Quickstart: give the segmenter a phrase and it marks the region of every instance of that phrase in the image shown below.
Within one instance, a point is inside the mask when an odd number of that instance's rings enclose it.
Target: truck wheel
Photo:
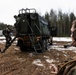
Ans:
[[[42,45],[43,51],[47,50],[47,40],[46,39],[42,41]]]
[[[18,38],[17,45],[18,47],[19,45],[21,52],[22,50],[22,52],[26,50],[26,46],[24,46],[23,41],[19,39]]]
[[[26,47],[24,46],[20,46],[20,49],[23,53],[26,49]]]

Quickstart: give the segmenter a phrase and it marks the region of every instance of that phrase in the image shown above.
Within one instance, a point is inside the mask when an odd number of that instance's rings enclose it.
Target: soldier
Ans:
[[[76,56],[75,56],[69,61],[68,61],[62,65],[61,64],[61,68],[59,68],[59,70],[57,74],[55,75],[76,75]]]
[[[6,46],[5,44],[6,47],[10,44],[11,40],[12,39],[10,34],[11,32],[11,30],[9,26],[7,26],[7,28],[3,30],[3,34],[6,38]]]
[[[71,30],[71,35],[72,41],[70,45],[64,45],[65,48],[72,46],[76,47],[76,21],[75,19],[72,23]]]
[[[75,19],[72,23],[71,31],[71,35],[72,41],[71,46],[75,46],[76,48],[76,21]]]

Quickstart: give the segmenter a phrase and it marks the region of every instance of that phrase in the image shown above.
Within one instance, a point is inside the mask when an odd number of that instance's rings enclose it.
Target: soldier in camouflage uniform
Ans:
[[[6,26],[8,27],[3,30],[3,34],[6,38],[6,46],[5,44],[6,47],[10,44],[11,40],[11,34],[10,36],[11,30],[9,26]]]
[[[76,75],[76,59],[72,59],[72,60],[67,62],[60,68],[59,69],[58,73],[55,75]]]
[[[57,75],[76,75],[76,56],[74,59],[64,64],[58,72]],[[76,20],[75,20],[72,22],[71,33],[72,42],[70,46],[72,46],[76,47]]]
[[[70,46],[72,46],[76,47],[76,21],[75,19],[72,23],[71,30],[71,35],[72,41],[70,45],[64,45],[65,49],[66,48]]]
[[[75,19],[72,23],[71,31],[71,35],[72,41],[71,46],[75,46],[76,48],[76,21]]]

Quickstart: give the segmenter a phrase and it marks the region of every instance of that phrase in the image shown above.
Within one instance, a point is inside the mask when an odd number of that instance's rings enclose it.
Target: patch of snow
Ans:
[[[29,53],[29,56],[32,57],[33,55],[33,53]]]
[[[42,56],[45,58],[50,58],[47,56]]]
[[[70,46],[72,47],[64,48],[64,46],[60,45],[53,45],[49,47],[48,51],[52,50],[50,49],[60,50],[58,51],[65,50],[76,50],[76,47]]]
[[[4,36],[0,36],[0,39],[5,39],[5,37]]]
[[[14,48],[16,50],[20,50],[18,48]]]
[[[64,54],[65,57],[67,57],[67,54]]]
[[[50,60],[51,59],[46,59],[46,62],[51,63],[56,61],[52,59]]]
[[[5,36],[0,36],[0,39],[5,39]],[[13,40],[14,36],[12,36],[12,38]]]
[[[38,63],[34,65],[41,66],[45,66],[43,64],[39,63]]]
[[[22,58],[16,58],[18,61],[23,62],[26,60]]]
[[[7,41],[5,40],[0,40],[0,43],[3,44]]]
[[[71,42],[72,41],[71,37],[53,37],[53,41],[62,41]]]
[[[41,60],[39,59],[35,59],[37,60],[34,60],[32,64],[34,64],[38,66],[44,66],[41,62]]]

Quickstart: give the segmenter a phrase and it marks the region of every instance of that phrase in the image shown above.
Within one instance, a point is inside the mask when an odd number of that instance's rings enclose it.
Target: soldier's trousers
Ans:
[[[6,38],[6,48],[10,43],[12,38],[9,36],[7,37]]]

